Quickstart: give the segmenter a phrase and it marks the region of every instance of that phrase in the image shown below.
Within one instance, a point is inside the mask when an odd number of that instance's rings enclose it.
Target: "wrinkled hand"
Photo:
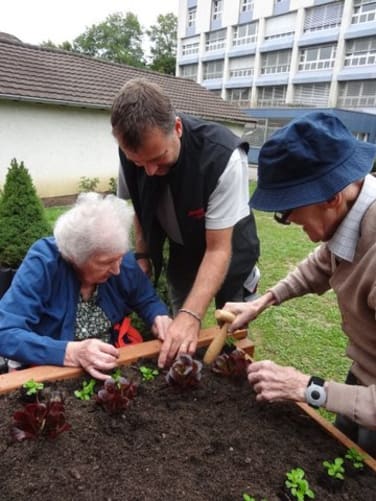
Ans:
[[[304,393],[310,377],[304,374],[292,367],[285,367],[278,365],[271,361],[266,360],[249,364],[247,369],[248,375],[248,380],[257,394],[256,400],[279,401],[284,400],[305,401]]]
[[[119,354],[119,350],[110,344],[101,341],[97,339],[88,339],[81,341],[76,341],[68,342],[66,349],[64,361],[64,366],[77,367],[81,367],[97,380],[106,380],[109,376],[101,371],[109,371],[116,367]]]
[[[171,323],[166,332],[165,335],[158,360],[158,366],[161,368],[171,365],[176,356],[183,353],[193,354],[196,350],[200,326],[199,322],[196,319],[182,313],[180,313]]]
[[[236,330],[242,328],[246,327],[250,321],[254,320],[259,314],[267,308],[275,303],[275,299],[273,295],[269,292],[268,292],[254,301],[246,302],[228,302],[224,305],[223,309],[229,311],[237,316],[234,321],[229,328],[231,332]]]
[[[166,337],[166,333],[173,320],[168,316],[166,315],[159,315],[157,316],[156,316],[153,324],[151,329],[153,333],[156,337],[162,341],[164,341]]]

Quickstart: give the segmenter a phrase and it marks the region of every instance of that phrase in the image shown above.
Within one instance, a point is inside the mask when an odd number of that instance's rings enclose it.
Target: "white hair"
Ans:
[[[129,236],[133,218],[133,209],[124,201],[113,195],[104,196],[94,192],[80,193],[74,206],[57,219],[54,229],[54,234],[58,248],[63,258],[72,261],[77,265],[82,265],[94,254],[99,253],[124,254],[129,248]]]

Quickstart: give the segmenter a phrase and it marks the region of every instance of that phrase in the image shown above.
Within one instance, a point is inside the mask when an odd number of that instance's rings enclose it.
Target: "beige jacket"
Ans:
[[[353,386],[329,381],[326,408],[331,411],[343,414],[360,424],[372,429],[376,429],[376,242],[376,203],[373,203],[363,217],[360,228],[360,234],[353,262],[341,261],[337,264],[334,256],[324,243],[297,266],[297,268],[270,290],[274,295],[278,304],[292,298],[311,293],[322,294],[331,288],[335,292],[342,318],[342,329],[349,339],[346,353],[353,361],[351,370],[364,386]]]

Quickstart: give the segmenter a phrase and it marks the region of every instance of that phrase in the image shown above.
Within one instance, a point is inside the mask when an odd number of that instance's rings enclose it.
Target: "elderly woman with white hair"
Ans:
[[[132,252],[128,252],[130,230],[133,219],[133,210],[121,200],[112,195],[102,196],[96,193],[80,194],[75,205],[57,220],[54,231],[54,237],[42,238],[31,247],[14,278],[11,286],[0,302],[0,355],[27,365],[50,364],[84,368],[93,378],[106,379],[106,373],[117,365],[119,351],[114,345],[114,326],[135,310],[151,328],[153,333],[162,340],[170,321],[166,307],[157,296],[148,278],[139,267]]]

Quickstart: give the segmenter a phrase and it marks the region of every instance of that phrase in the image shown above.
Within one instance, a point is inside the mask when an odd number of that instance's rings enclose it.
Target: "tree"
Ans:
[[[151,69],[164,73],[173,75],[175,74],[176,60],[177,32],[177,18],[172,12],[165,15],[159,15],[157,19],[157,24],[151,26],[147,33],[152,43],[151,49],[152,59],[150,66]]]
[[[67,41],[67,40],[58,45],[54,44],[51,40],[46,40],[48,41],[44,41],[41,43],[41,47],[47,48],[58,49],[69,51],[73,51],[73,47],[71,42]]]
[[[13,159],[7,173],[2,196],[0,202],[0,265],[4,267],[17,268],[20,264],[32,243],[43,236],[47,236],[51,234],[51,228],[47,220],[43,205],[37,194],[30,175],[28,171],[24,166],[23,162],[18,163],[16,159]]]
[[[118,63],[122,63],[137,67],[141,67],[145,66],[144,55],[142,47],[142,38],[143,32],[137,17],[133,13],[129,12],[124,16],[120,13],[115,13],[110,15],[102,22],[89,28],[82,34],[73,40],[73,51],[85,54],[94,57],[100,57]]]

